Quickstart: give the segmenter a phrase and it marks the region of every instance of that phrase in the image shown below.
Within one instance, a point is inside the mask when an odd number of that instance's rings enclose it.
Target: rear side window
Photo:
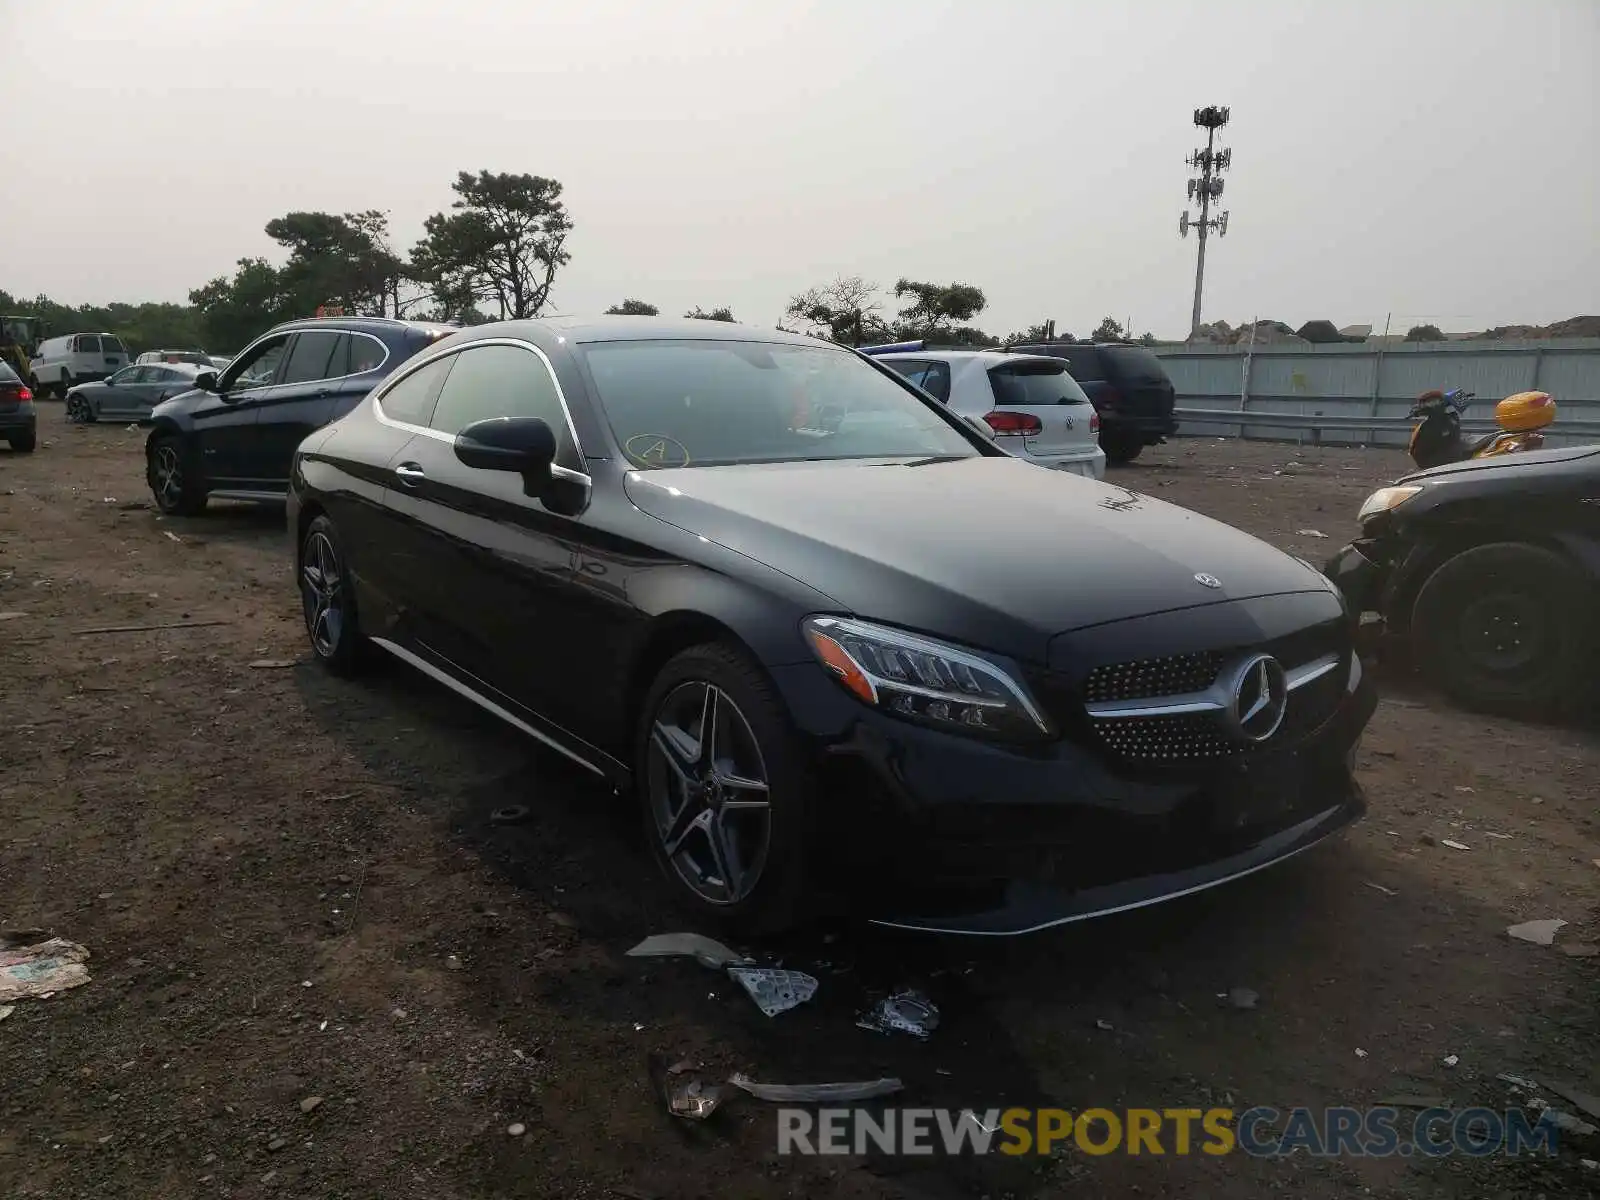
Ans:
[[[1063,356],[1069,365],[1072,376],[1079,381],[1100,381],[1106,379],[1106,372],[1100,356],[1100,350],[1093,346],[1069,346],[1063,348]]]
[[[942,402],[948,402],[950,393],[950,372],[948,364],[941,361],[907,360],[889,362],[885,364],[912,383]]]
[[[443,382],[456,361],[456,356],[449,356],[429,363],[402,378],[383,394],[379,401],[383,414],[392,420],[423,427],[429,425]]]
[[[1146,348],[1133,346],[1108,346],[1099,350],[1110,366],[1126,384],[1137,385],[1166,384],[1170,381],[1158,357]]]
[[[461,350],[439,396],[430,425],[438,431],[452,436],[479,420],[500,417],[539,417],[549,424],[557,439],[557,463],[574,466],[574,454],[564,411],[553,378],[542,360],[532,352],[514,346],[494,345]]]
[[[101,346],[99,337],[94,335],[79,335],[74,342],[74,351],[80,353],[100,353]]]
[[[349,361],[345,372],[351,374],[358,374],[373,370],[380,366],[387,357],[387,349],[381,341],[369,335],[353,332],[349,337]]]
[[[310,331],[298,334],[291,351],[282,382],[286,384],[305,383],[329,378],[330,361],[334,351],[342,344],[339,333],[324,331]]]
[[[1034,362],[1013,363],[991,368],[989,378],[997,405],[1004,407],[1022,407],[1082,403],[1090,403],[1087,395],[1067,371],[1065,362]]]

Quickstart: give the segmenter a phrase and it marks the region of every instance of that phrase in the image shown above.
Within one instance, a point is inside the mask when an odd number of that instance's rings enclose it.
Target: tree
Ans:
[[[900,278],[895,285],[894,294],[898,299],[909,299],[909,303],[901,309],[899,315],[904,325],[915,337],[931,338],[957,323],[969,322],[988,305],[981,289],[963,283],[937,284]]]
[[[1104,318],[1091,335],[1090,340],[1096,343],[1107,342],[1117,342],[1126,340],[1126,335],[1120,323],[1110,316]]]
[[[360,213],[292,212],[268,222],[264,231],[289,251],[288,261],[280,271],[281,285],[301,314],[310,316],[320,304],[336,305],[361,315],[384,315],[392,302],[398,312],[400,281],[405,270],[400,260],[388,247],[388,223],[386,214],[375,209]]]
[[[296,298],[286,290],[280,272],[263,258],[239,259],[234,277],[221,276],[190,292],[189,299],[198,312],[206,350],[228,353],[236,352],[271,325],[295,316],[308,315],[298,311]]]
[[[660,314],[658,307],[641,300],[633,299],[626,299],[619,304],[605,310],[606,315],[643,316],[656,316]]]
[[[1147,331],[1141,334],[1137,340],[1138,344],[1147,347],[1159,345],[1160,341],[1151,332]]]
[[[1437,326],[1430,324],[1412,326],[1404,337],[1406,342],[1434,342],[1447,340],[1444,334]]]
[[[461,171],[451,188],[457,195],[450,213],[438,213],[425,220],[425,235],[412,252],[413,273],[427,282],[440,306],[459,308],[466,299],[496,303],[501,320],[538,316],[547,304],[556,272],[571,260],[565,244],[573,225],[561,199],[562,185],[556,180],[533,175],[496,174],[485,170],[476,175]]]
[[[805,323],[813,331],[840,343],[858,346],[887,335],[889,331],[878,315],[880,308],[877,285],[864,281],[861,276],[839,277],[827,285],[809,289],[793,297],[785,311],[787,316]]]
[[[684,314],[685,319],[698,319],[732,323],[737,322],[729,307],[719,307],[708,312],[703,310],[697,305],[694,309]]]
[[[1015,332],[1006,336],[1001,343],[1005,346],[1044,342],[1052,340],[1071,343],[1074,339],[1070,333],[1063,331],[1057,331],[1052,335],[1053,322],[1043,322],[1032,326],[1021,332]]]

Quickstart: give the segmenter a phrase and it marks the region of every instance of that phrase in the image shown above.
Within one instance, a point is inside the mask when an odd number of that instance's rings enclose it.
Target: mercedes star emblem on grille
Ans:
[[[1196,573],[1193,578],[1202,585],[1212,589],[1218,589],[1222,586],[1221,581],[1214,576],[1207,573]]]
[[[1260,654],[1247,659],[1236,670],[1231,680],[1230,701],[1225,716],[1235,735],[1245,741],[1262,743],[1278,731],[1286,713],[1288,700],[1287,676],[1282,664],[1270,655]]]

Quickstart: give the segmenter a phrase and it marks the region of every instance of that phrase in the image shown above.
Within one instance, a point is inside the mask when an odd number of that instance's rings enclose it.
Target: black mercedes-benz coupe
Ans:
[[[304,440],[293,462],[289,510],[306,625],[315,654],[336,673],[354,669],[372,646],[398,657],[634,796],[663,873],[695,908],[745,932],[775,931],[842,901],[884,925],[968,933],[1016,933],[1177,897],[1245,875],[1313,846],[1364,810],[1350,760],[1376,699],[1352,649],[1352,625],[1337,589],[1314,568],[1239,531],[1165,502],[1025,463],[864,355],[810,338],[707,322],[623,318],[505,322],[454,333],[404,365],[348,415]]]

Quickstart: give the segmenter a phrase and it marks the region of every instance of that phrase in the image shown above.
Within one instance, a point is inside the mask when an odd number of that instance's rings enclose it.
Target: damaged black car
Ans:
[[[744,932],[776,932],[837,904],[888,926],[1010,935],[1185,895],[1284,861],[1346,825],[1364,809],[1350,760],[1375,704],[1340,593],[1317,569],[1231,527],[1128,490],[1031,466],[864,355],[813,339],[730,325],[624,318],[503,322],[456,333],[405,365],[349,415],[305,440],[294,459],[289,511],[308,640],[331,670],[355,670],[374,647],[432,677],[632,796],[662,871],[688,908]]]

